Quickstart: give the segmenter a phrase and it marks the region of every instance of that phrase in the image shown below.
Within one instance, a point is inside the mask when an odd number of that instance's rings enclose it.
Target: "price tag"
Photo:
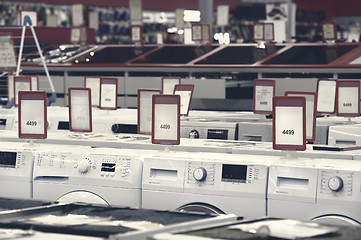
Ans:
[[[14,75],[7,75],[7,98],[8,100],[6,101],[10,102],[13,97],[14,99]]]
[[[134,25],[132,26],[131,27],[131,38],[132,42],[142,42],[142,26],[140,25]]]
[[[118,92],[117,94],[118,84],[118,80],[115,78],[101,78],[100,83],[100,109],[116,110],[117,108],[117,98]]]
[[[162,77],[162,94],[173,94],[175,85],[180,84],[181,84],[181,79],[178,77]]]
[[[343,81],[339,80],[338,82],[337,80],[337,102],[336,115],[339,116],[352,117],[356,117],[360,116],[360,81],[356,80],[357,81]]]
[[[319,79],[317,83],[317,92],[318,96],[317,99],[317,113],[322,113],[331,114],[335,113],[336,103],[335,105],[336,97],[336,80],[334,79]]]
[[[274,97],[273,104],[274,111],[273,120],[273,148],[277,150],[302,151],[306,150],[306,141],[305,108],[305,102],[306,102],[304,97]]]
[[[36,11],[26,10],[24,10],[20,12],[21,18],[20,16],[21,21],[20,25],[23,25],[24,24],[24,20],[25,16],[26,16],[30,17],[31,21],[33,27],[36,27],[38,22],[38,18],[37,13]]]
[[[92,106],[95,107],[99,107],[100,97],[100,77],[86,76],[85,75],[84,86],[86,88],[90,88],[91,90],[91,98]]]
[[[46,92],[24,91],[20,91],[19,94],[19,109],[18,107],[19,120],[18,124],[19,138],[36,139],[43,139],[47,138],[47,119]]]
[[[229,6],[227,5],[218,5],[217,8],[217,26],[228,26],[229,20],[228,22],[229,14]]]
[[[78,43],[80,42],[80,38],[81,34],[80,28],[72,28],[71,31],[71,37],[70,42],[74,43]]]
[[[152,98],[153,107],[152,108],[152,144],[179,145],[180,141],[180,95],[153,95]]]
[[[72,18],[72,26],[76,27],[84,25],[83,4],[73,4],[71,8]]]
[[[69,131],[86,132],[92,132],[92,118],[91,99],[90,88],[68,88],[69,106]]]
[[[131,25],[135,25],[142,24],[142,0],[129,0],[129,4],[130,18],[130,23]]]
[[[273,41],[274,39],[274,23],[264,23],[264,40],[267,41]]]
[[[138,89],[138,96],[137,100],[138,104],[138,116],[137,120],[138,131],[139,134],[146,134],[150,135],[152,132],[152,96],[161,94],[161,91],[157,89]]]
[[[179,95],[180,97],[180,115],[183,116],[188,116],[190,107],[190,105],[193,93],[194,85],[175,85],[174,94],[175,95]]]
[[[3,71],[8,71],[15,70],[17,65],[16,64],[16,60],[14,46],[11,36],[11,34],[4,33],[0,33],[0,70]]]
[[[321,23],[322,28],[323,40],[327,41],[328,40],[336,40],[337,38],[336,23],[332,21],[325,21]]]
[[[14,76],[14,101],[16,108],[18,105],[18,93],[21,91],[31,91],[31,77],[29,76]]]
[[[38,76],[31,76],[31,90],[34,91],[39,91],[39,81]]]
[[[300,92],[286,91],[284,96],[294,96],[305,97],[306,101],[306,107],[305,105],[306,113],[306,141],[313,142],[315,141],[316,121],[316,110],[317,94],[313,92]]]
[[[201,25],[202,27],[202,41],[205,42],[209,42],[211,41],[210,32],[210,28],[209,24],[203,24]]]
[[[255,24],[254,22],[253,29],[253,36],[255,41],[261,41],[265,40],[264,33],[264,23],[256,22]]]
[[[202,25],[200,24],[192,24],[192,41],[202,41]]]
[[[253,103],[253,109],[254,113],[261,114],[272,114],[272,110],[273,98],[275,95],[275,81],[273,80],[255,79],[254,82]]]

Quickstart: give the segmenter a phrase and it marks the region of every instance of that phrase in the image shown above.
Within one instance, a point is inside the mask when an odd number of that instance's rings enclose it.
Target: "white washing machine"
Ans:
[[[92,151],[75,154],[67,152],[59,153],[41,153],[36,156],[34,167],[33,193],[34,199],[39,200],[66,202],[80,202],[118,206],[126,206],[139,208],[141,205],[141,184],[142,168],[143,164],[142,160],[146,155],[155,153],[152,151],[132,150],[118,149],[92,149]]]
[[[329,145],[354,145],[361,146],[361,124],[352,124],[348,125],[343,125],[331,126],[329,130],[329,136],[328,141]]]
[[[220,154],[201,153],[197,154],[192,153],[184,156],[167,156],[148,158],[144,159],[142,190],[142,203],[143,208],[162,210],[173,210],[193,212],[202,212],[220,214],[227,213],[231,213],[248,218],[256,218],[266,216],[266,194],[268,175],[268,164],[278,158],[264,156],[260,156]]]
[[[321,159],[315,159],[311,160],[306,160],[290,161],[287,163],[270,166],[268,188],[268,217],[285,218],[319,222],[326,224],[361,226],[361,169],[359,161],[344,161]]]

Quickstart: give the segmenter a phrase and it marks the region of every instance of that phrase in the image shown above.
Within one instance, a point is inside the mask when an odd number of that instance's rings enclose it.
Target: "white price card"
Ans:
[[[264,33],[264,23],[256,22],[255,24],[254,22],[253,29],[253,37],[255,41],[260,41],[265,40]]]
[[[18,93],[21,91],[31,91],[31,77],[29,76],[14,76],[14,103],[17,108],[18,104]]]
[[[254,113],[261,114],[272,114],[273,100],[274,95],[275,97],[275,81],[273,80],[260,79],[256,79],[254,80],[253,99],[253,109]]]
[[[39,80],[38,76],[31,76],[31,90],[34,91],[39,91]]]
[[[218,5],[217,8],[217,26],[228,26],[229,20],[228,21],[229,15],[229,6],[227,5]]]
[[[100,85],[100,104],[99,108],[101,109],[116,110],[117,108],[117,99],[118,95],[117,91],[118,87],[118,82],[117,78],[101,78]]]
[[[69,130],[79,132],[92,132],[92,115],[90,89],[88,88],[68,88],[69,106]]]
[[[138,99],[137,97],[138,109],[137,123],[138,131],[137,129],[138,134],[146,134],[150,135],[152,132],[152,96],[155,95],[160,95],[161,91],[157,89],[138,89],[138,95],[137,93]]]
[[[180,77],[162,77],[162,94],[173,94],[175,85],[180,84],[181,84],[181,80]]]
[[[209,42],[211,40],[210,33],[210,28],[209,24],[202,24],[202,41],[205,42]]]
[[[202,25],[200,24],[192,24],[192,41],[202,41]]]
[[[346,81],[338,80],[337,83],[337,100],[336,115],[339,116],[352,117],[356,117],[360,116],[360,81],[358,80],[351,81]]]
[[[14,76],[16,75],[7,75],[7,101],[10,102],[13,97],[14,99]]]
[[[130,23],[131,25],[135,25],[142,24],[142,0],[129,0],[129,4],[130,18]]]
[[[6,71],[15,70],[16,68],[16,59],[13,41],[10,33],[0,33],[0,70],[2,71]]]
[[[275,150],[304,151],[306,148],[306,130],[305,107],[306,101],[304,97],[274,97],[273,104],[274,111],[273,120],[273,147]]]
[[[26,10],[24,10],[20,12],[21,17],[20,18],[21,20],[20,25],[24,26],[24,20],[25,16],[28,16],[30,18],[32,26],[35,27],[37,26],[38,22],[38,16],[36,11]]]
[[[273,41],[274,39],[274,23],[264,23],[264,40],[267,41]]]
[[[302,92],[290,91],[286,91],[284,96],[294,96],[305,97],[306,101],[306,141],[313,142],[315,141],[316,121],[316,109],[317,97],[317,93],[313,92]]]
[[[175,85],[174,94],[175,95],[179,95],[180,97],[180,115],[183,116],[188,116],[191,102],[194,88],[194,85],[189,84],[185,85]]]
[[[19,106],[18,110],[19,120],[18,122],[19,126],[18,128],[19,138],[34,139],[43,139],[47,138],[47,108],[46,104],[47,100],[46,92],[30,91],[19,91]]]
[[[152,110],[152,144],[179,145],[180,141],[180,95],[152,95],[152,102],[153,105]]]
[[[90,88],[91,90],[91,98],[92,106],[95,107],[99,107],[100,97],[100,77],[94,76],[85,76],[84,83],[84,87],[86,88]]]
[[[321,23],[322,28],[323,40],[327,41],[328,40],[336,40],[337,38],[336,23],[332,21],[325,21]]]
[[[70,42],[75,43],[79,43],[80,41],[81,33],[81,29],[79,28],[72,28],[71,31]]]
[[[132,25],[131,28],[131,38],[132,42],[142,42],[142,26],[140,25]]]
[[[317,113],[320,113],[331,114],[335,113],[336,103],[335,105],[336,99],[336,80],[334,79],[319,79],[317,82],[317,95],[318,93],[317,102]]]
[[[84,8],[82,4],[73,4],[71,8],[72,20],[72,26],[76,27],[84,25],[84,19],[83,10]]]

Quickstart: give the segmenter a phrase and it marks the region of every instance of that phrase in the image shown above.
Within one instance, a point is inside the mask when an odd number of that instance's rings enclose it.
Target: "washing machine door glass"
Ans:
[[[72,192],[65,194],[58,199],[57,200],[58,202],[63,203],[69,203],[80,202],[92,204],[105,205],[109,206],[109,205],[104,199],[97,195],[93,193],[85,191],[74,191],[76,192]]]
[[[181,212],[198,213],[217,214],[225,214],[222,210],[218,209],[218,208],[208,204],[200,203],[194,203],[190,204],[187,204],[180,207],[175,210]]]
[[[322,216],[312,219],[313,222],[316,222],[322,224],[334,225],[349,226],[360,226],[361,223],[351,218],[345,216],[335,215],[325,215],[327,216]]]

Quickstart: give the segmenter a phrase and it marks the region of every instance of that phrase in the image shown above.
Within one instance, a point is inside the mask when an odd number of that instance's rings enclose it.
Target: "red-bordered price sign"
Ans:
[[[305,112],[306,101],[304,97],[285,97],[282,96],[278,97],[274,97],[273,102],[273,147],[275,150],[304,151],[306,148],[306,116]]]
[[[95,107],[99,107],[100,97],[100,77],[94,76],[85,76],[84,81],[84,87],[86,88],[90,88],[91,90],[91,96],[92,106]]]
[[[180,95],[153,95],[152,98],[153,107],[152,108],[152,144],[179,145],[180,141]]]
[[[324,114],[334,114],[336,109],[336,84],[337,80],[335,79],[318,79],[317,84],[317,113]]]
[[[323,40],[327,41],[330,40],[336,40],[337,38],[337,34],[336,23],[332,21],[323,21],[321,24]]]
[[[202,24],[192,24],[192,41],[202,41]]]
[[[259,114],[272,114],[272,108],[273,98],[275,95],[275,81],[273,80],[258,79],[254,79],[253,98],[253,112]]]
[[[174,95],[180,95],[180,115],[183,116],[188,116],[191,102],[194,88],[194,85],[190,84],[185,84],[181,85],[175,85],[174,91]]]
[[[173,94],[175,85],[180,84],[181,84],[181,78],[179,77],[162,77],[162,94]]]
[[[14,88],[13,86],[14,92],[14,103],[17,108],[18,105],[18,93],[21,91],[31,91],[31,77],[29,76],[14,76]]]
[[[337,80],[336,103],[336,115],[338,116],[353,117],[359,117],[360,115],[360,81],[358,80],[342,81],[344,80]]]
[[[137,120],[138,134],[146,134],[150,135],[152,132],[152,97],[154,95],[160,95],[161,93],[162,92],[158,89],[138,89],[137,98],[138,113]]]
[[[304,92],[290,91],[286,91],[284,96],[294,96],[305,97],[306,101],[306,141],[313,142],[315,141],[316,127],[316,109],[317,97],[317,93],[313,92]]]
[[[264,23],[259,22],[255,22],[253,25],[253,37],[254,41],[263,41],[265,40],[264,29]]]
[[[140,25],[132,25],[131,28],[131,41],[134,42],[142,42],[142,41],[143,35],[142,37],[143,31],[143,27]]]
[[[0,33],[0,71],[14,71],[16,68],[16,57],[14,48],[14,44],[13,42],[11,33]]]
[[[117,108],[118,86],[118,82],[117,78],[101,78],[100,85],[100,104],[99,108],[101,109],[116,110]]]
[[[264,23],[264,40],[267,41],[273,41],[274,39],[274,23]]]
[[[79,132],[92,132],[92,118],[91,97],[90,88],[68,88],[69,106],[69,130]]]
[[[19,103],[18,114],[19,118],[18,123],[18,134],[19,138],[34,139],[47,139],[47,99],[46,92],[30,91],[21,91],[18,93]]]

